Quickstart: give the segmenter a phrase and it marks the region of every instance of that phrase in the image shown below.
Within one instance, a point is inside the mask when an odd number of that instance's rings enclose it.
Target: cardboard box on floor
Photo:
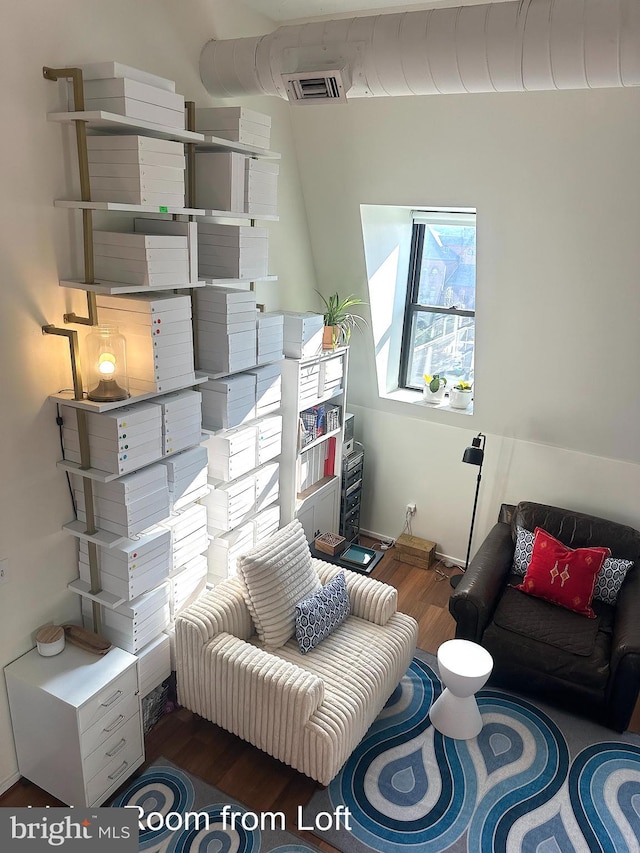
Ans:
[[[435,552],[437,543],[407,534],[402,534],[397,540],[395,546],[398,556],[401,561],[420,568],[427,569],[435,562],[436,558]]]

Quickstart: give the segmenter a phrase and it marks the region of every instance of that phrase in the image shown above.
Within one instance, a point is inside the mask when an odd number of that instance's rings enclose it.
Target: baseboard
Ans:
[[[19,781],[20,777],[20,773],[16,771],[12,776],[0,783],[0,794],[3,794],[10,788]]]
[[[447,564],[461,568],[464,568],[464,560],[436,551],[436,557],[441,561]],[[398,537],[393,537],[386,534],[382,534],[378,532],[362,529],[360,532],[364,535],[372,538],[379,542],[386,540],[394,540]]]

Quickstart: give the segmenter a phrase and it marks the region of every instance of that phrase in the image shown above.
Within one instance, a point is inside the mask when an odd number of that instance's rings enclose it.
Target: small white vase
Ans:
[[[466,391],[462,391],[458,389],[452,388],[449,393],[449,403],[452,408],[461,409],[467,409],[472,401],[472,394],[471,390]]]
[[[444,396],[445,390],[444,384],[440,385],[439,389],[435,392],[432,391],[427,383],[423,388],[423,398],[425,402],[432,403],[437,403],[441,402]]]

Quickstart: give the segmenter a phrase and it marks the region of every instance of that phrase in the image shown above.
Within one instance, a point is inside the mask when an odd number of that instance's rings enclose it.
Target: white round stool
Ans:
[[[466,740],[476,737],[482,729],[482,720],[474,694],[483,687],[492,671],[493,661],[489,652],[479,645],[471,641],[454,639],[444,643],[439,647],[437,655],[440,677],[446,688],[430,709],[429,716],[434,727],[444,735],[456,739]]]

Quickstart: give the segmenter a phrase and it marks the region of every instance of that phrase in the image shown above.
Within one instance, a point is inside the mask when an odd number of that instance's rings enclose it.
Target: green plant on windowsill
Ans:
[[[436,373],[432,376],[424,373],[424,378],[425,384],[429,389],[434,394],[447,385],[447,378]]]
[[[472,384],[464,381],[457,382],[457,384],[453,386],[453,389],[464,392],[471,392],[472,388]]]
[[[327,299],[320,292],[316,291],[322,300],[324,308],[324,324],[323,349],[334,349],[338,346],[348,344],[354,328],[361,330],[363,324],[367,325],[365,319],[356,314],[352,313],[350,309],[357,305],[367,304],[352,294],[341,300],[337,292],[333,294]]]
[[[461,409],[467,409],[471,403],[472,397],[472,384],[464,381],[460,381],[450,390],[449,403],[452,408]]]

